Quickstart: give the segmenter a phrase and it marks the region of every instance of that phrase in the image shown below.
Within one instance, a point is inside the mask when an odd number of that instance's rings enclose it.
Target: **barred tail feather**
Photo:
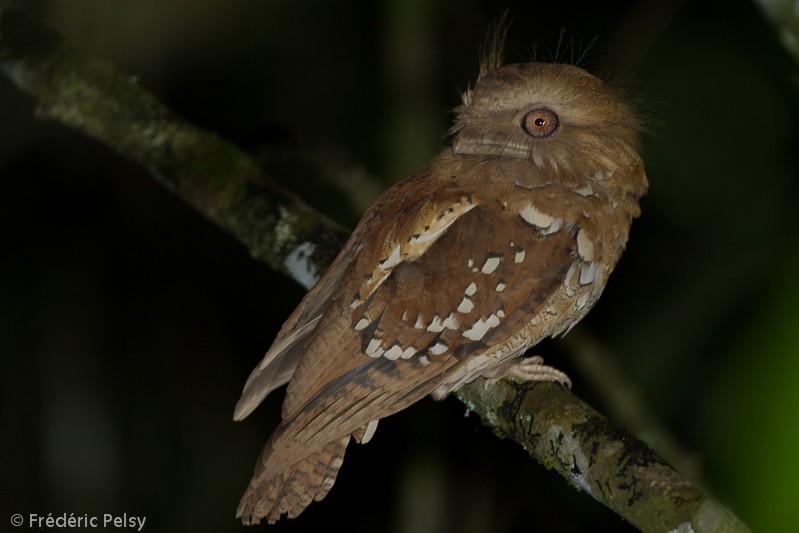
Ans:
[[[263,461],[259,459],[253,477],[239,504],[237,515],[245,525],[257,524],[265,517],[270,524],[277,522],[284,513],[290,518],[295,518],[313,501],[319,501],[324,498],[333,485],[342,462],[349,439],[349,435],[329,443],[308,457],[292,465],[279,474],[264,479]]]

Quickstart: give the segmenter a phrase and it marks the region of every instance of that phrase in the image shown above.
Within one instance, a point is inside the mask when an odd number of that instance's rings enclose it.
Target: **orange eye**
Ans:
[[[522,118],[522,127],[527,134],[533,137],[539,138],[548,136],[555,132],[559,124],[558,116],[553,112],[547,109],[542,108],[530,111]]]

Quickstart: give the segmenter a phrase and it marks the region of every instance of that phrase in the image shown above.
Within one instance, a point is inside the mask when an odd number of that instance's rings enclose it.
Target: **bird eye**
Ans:
[[[533,110],[524,115],[521,125],[525,132],[529,135],[537,138],[546,137],[555,132],[559,124],[558,116],[553,112],[547,109],[542,108]]]

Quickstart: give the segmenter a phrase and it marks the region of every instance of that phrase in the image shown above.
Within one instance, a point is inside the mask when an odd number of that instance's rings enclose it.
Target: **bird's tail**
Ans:
[[[258,461],[253,477],[238,506],[237,515],[245,525],[258,524],[264,517],[272,525],[285,513],[289,518],[295,518],[313,501],[319,501],[324,498],[333,485],[342,462],[350,436],[348,435],[326,445],[315,453],[288,467],[279,474],[264,478],[263,460]]]

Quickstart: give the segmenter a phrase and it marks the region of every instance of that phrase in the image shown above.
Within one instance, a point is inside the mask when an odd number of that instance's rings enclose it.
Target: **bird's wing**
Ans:
[[[519,212],[497,205],[482,204],[478,199],[460,193],[447,195],[435,190],[436,203],[426,199],[412,209],[393,214],[395,223],[388,235],[375,235],[385,243],[379,254],[361,254],[353,259],[333,298],[333,303],[317,324],[288,388],[283,407],[283,422],[271,441],[272,452],[266,455],[265,473],[276,473],[330,442],[404,408],[430,393],[460,365],[468,365],[470,356],[491,350],[491,346],[503,343],[527,325],[565,281],[575,262],[577,247],[573,230],[564,224],[549,224],[546,229],[532,224]],[[412,251],[412,245],[422,239],[425,232],[438,235],[420,251]],[[440,220],[449,220],[441,226],[434,226]]]
[[[470,197],[452,183],[444,183],[437,192],[441,197],[436,201],[429,200],[429,194],[422,196],[423,200],[414,205],[398,206],[379,198],[367,212],[349,240],[327,271],[306,295],[284,324],[263,359],[250,375],[234,411],[234,420],[241,420],[250,414],[270,392],[288,382],[291,378],[304,352],[308,336],[316,330],[335,293],[340,290],[342,276],[349,270],[353,259],[357,257],[355,269],[371,268],[372,279],[364,282],[359,293],[363,298],[369,298],[380,286],[398,264],[415,259],[425,252],[457,218],[474,207]],[[398,184],[384,195],[395,193],[411,196],[427,186],[428,173],[424,171]],[[383,247],[371,247],[366,251],[364,245],[366,241],[383,242]],[[382,230],[380,235],[368,234],[376,227]],[[396,220],[405,221],[405,225],[385,223]]]
[[[304,351],[304,343],[309,334],[312,333],[331,301],[331,295],[337,287],[343,273],[346,269],[353,254],[352,246],[346,246],[323,276],[306,295],[281,328],[273,343],[262,360],[251,373],[244,387],[242,395],[234,410],[234,420],[242,420],[252,412],[263,400],[271,392],[289,381]]]

